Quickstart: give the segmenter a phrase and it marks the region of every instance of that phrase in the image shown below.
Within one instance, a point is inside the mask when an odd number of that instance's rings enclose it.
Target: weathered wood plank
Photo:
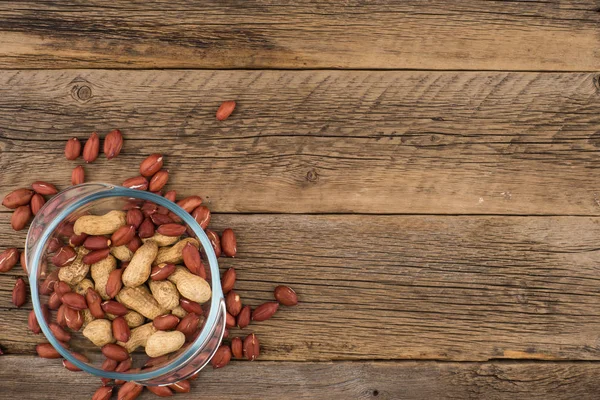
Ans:
[[[127,139],[122,157],[108,163],[103,159],[86,168],[89,179],[119,183],[136,173],[138,164],[149,152],[165,152],[173,187],[184,193],[205,195],[216,212],[508,214],[559,214],[600,215],[600,192],[590,183],[600,180],[598,157],[600,116],[597,111],[599,96],[594,74],[476,73],[441,72],[237,71],[5,71],[0,74],[0,196],[19,185],[44,177],[60,185],[69,182],[71,169],[76,165],[61,157],[65,140],[74,135],[84,138],[95,129],[101,132],[120,126]],[[240,103],[232,118],[219,124],[213,116],[221,100],[235,98]]]
[[[600,232],[600,219],[587,217],[459,217],[381,216],[216,215],[213,226],[219,231],[231,225],[238,233],[239,258],[220,260],[223,268],[234,266],[238,269],[240,295],[245,303],[255,306],[272,298],[272,289],[278,284],[289,284],[299,292],[301,303],[297,308],[282,308],[272,320],[250,325],[261,339],[264,360],[282,360],[429,359],[479,361],[497,358],[571,359],[600,360],[599,277],[600,254],[597,243]],[[22,310],[14,310],[10,303],[10,289],[15,277],[5,274],[0,276],[0,306],[4,311],[0,343],[13,353],[33,353],[33,344],[42,339],[26,333],[26,321],[29,305]],[[18,243],[6,227],[6,213],[0,215],[0,243],[6,246]],[[233,330],[232,335],[245,334]]]
[[[127,1],[109,5],[101,1],[78,1],[56,2],[41,0],[0,4],[0,68],[63,68],[82,67],[105,68],[300,68],[526,70],[597,70],[600,64],[598,25],[600,18],[597,2],[592,0],[506,1],[393,1],[300,2],[256,1],[155,1],[151,3]]]
[[[235,362],[223,369],[218,370],[206,369],[192,385],[192,391],[188,394],[178,394],[177,399],[212,399],[237,398],[266,400],[287,398],[302,399],[471,399],[512,399],[516,398],[547,399],[550,392],[555,399],[595,399],[600,388],[597,377],[600,367],[597,363],[449,363],[427,362],[370,362],[304,363],[260,362]],[[64,369],[59,361],[30,357],[2,356],[0,371],[3,381],[0,399],[37,399],[41,392],[47,400],[63,400],[67,394],[70,398],[89,398],[99,385],[99,380],[89,375],[70,372]],[[140,399],[157,398],[146,390]]]

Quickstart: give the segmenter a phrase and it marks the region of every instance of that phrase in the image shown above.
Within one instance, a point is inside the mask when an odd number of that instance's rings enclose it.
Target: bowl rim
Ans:
[[[72,186],[60,192],[59,194],[78,188],[88,186],[98,186],[98,190],[84,195],[65,208],[44,227],[35,245],[32,263],[32,269],[28,272],[32,299],[33,308],[41,329],[46,337],[56,350],[66,359],[82,370],[94,375],[104,378],[117,379],[128,381],[147,381],[176,371],[194,359],[196,355],[212,337],[209,336],[224,310],[224,298],[221,286],[219,268],[217,258],[210,241],[204,231],[192,216],[177,204],[161,196],[150,192],[137,190],[100,182],[94,182]],[[190,227],[200,242],[207,257],[211,274],[211,301],[208,317],[201,332],[194,342],[190,343],[185,351],[166,365],[148,372],[122,373],[99,369],[77,359],[55,338],[43,316],[38,288],[38,272],[43,251],[47,242],[59,224],[76,210],[90,202],[112,197],[123,197],[151,201],[172,211]],[[28,253],[31,229],[27,235],[25,250],[28,261],[30,257]],[[219,335],[221,342],[224,331],[224,326]],[[209,359],[214,355],[214,350]],[[43,215],[43,211],[37,215]],[[51,199],[44,207],[53,200]]]

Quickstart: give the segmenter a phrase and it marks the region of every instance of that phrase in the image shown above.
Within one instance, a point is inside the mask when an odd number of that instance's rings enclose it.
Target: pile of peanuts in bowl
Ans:
[[[198,338],[204,322],[207,302],[211,299],[210,273],[205,266],[206,255],[199,241],[184,222],[167,208],[148,201],[132,199],[122,207],[97,214],[87,213],[60,224],[46,245],[42,264],[38,272],[41,314],[52,335],[65,349],[73,339],[87,341],[98,349],[102,370],[120,372],[142,371],[155,366]],[[213,368],[223,368],[233,358],[254,361],[260,354],[259,340],[253,332],[241,337],[230,337],[230,328],[246,329],[253,321],[264,321],[271,318],[281,305],[291,307],[299,302],[294,290],[284,284],[274,287],[273,299],[253,308],[243,304],[239,294],[234,290],[237,274],[235,268],[228,268],[219,279],[225,302],[225,328],[222,341],[213,353],[210,362]],[[212,215],[200,196],[194,195],[177,200],[176,190],[164,191],[169,179],[163,154],[154,153],[140,162],[139,175],[125,180],[120,186],[141,191],[149,191],[177,205],[190,215],[206,235],[216,258],[237,256],[237,237],[231,228],[224,229],[220,234],[208,228]],[[12,210],[11,225],[15,231],[24,230],[35,216],[44,212],[44,205],[53,197],[61,194],[54,184],[44,181],[35,181],[29,186],[15,189],[4,197],[2,205]],[[102,378],[102,385],[93,395],[92,400],[109,399],[118,388],[118,399],[135,399],[145,388],[162,398],[191,390],[190,381],[198,377],[196,373],[184,380],[162,386],[145,386],[135,382]],[[70,138],[65,145],[65,158],[75,162],[81,156],[88,166],[100,155],[100,136],[94,131],[83,146],[78,138]],[[9,273],[18,262],[28,276],[26,251],[12,247],[0,252],[0,272]],[[103,151],[108,161],[120,155],[125,138],[119,129],[114,129],[104,137]],[[41,343],[36,346],[38,356],[49,359],[63,359],[63,366],[72,371],[82,370],[61,355],[51,343]],[[23,277],[16,277],[11,300],[19,308],[28,302],[27,286]],[[225,121],[235,109],[235,101],[223,102],[217,113],[217,120]],[[85,184],[85,172],[82,164],[72,170],[71,186]],[[43,332],[33,309],[28,318],[29,331],[37,335]],[[133,356],[142,349],[148,358],[140,368],[135,368]],[[74,358],[84,363],[92,363],[85,354],[69,351]]]

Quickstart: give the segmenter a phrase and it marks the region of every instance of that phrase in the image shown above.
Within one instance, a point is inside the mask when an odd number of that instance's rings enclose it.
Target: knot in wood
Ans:
[[[83,78],[79,77],[70,82],[70,91],[71,95],[76,101],[81,102],[86,102],[92,98],[93,94],[92,87],[93,85]]]
[[[77,98],[82,101],[86,101],[90,99],[92,96],[92,91],[90,87],[86,85],[83,85],[78,88],[76,94],[77,92]]]
[[[310,182],[317,182],[319,178],[319,175],[315,168],[309,170],[306,175],[306,180]]]

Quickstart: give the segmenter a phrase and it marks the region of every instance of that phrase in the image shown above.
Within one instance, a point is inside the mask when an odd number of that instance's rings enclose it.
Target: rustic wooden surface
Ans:
[[[237,288],[244,302],[254,306],[272,298],[271,290],[278,284],[288,283],[300,293],[301,304],[294,309],[282,308],[273,319],[249,327],[262,338],[264,360],[294,361],[317,360],[426,359],[468,361],[483,361],[496,358],[569,359],[600,360],[600,328],[598,287],[600,219],[588,217],[508,217],[273,215],[232,215],[215,215],[214,227],[219,231],[228,226],[235,227],[240,239],[238,259],[221,259],[222,268],[236,266],[240,279]],[[0,343],[13,353],[30,353],[40,337],[27,332],[27,312],[32,306],[16,311],[10,303],[12,275],[0,275],[0,306],[4,307],[7,327],[0,331]],[[4,231],[0,239],[8,245],[19,245],[22,240],[5,236]],[[7,226],[8,213],[1,213],[0,226]],[[15,268],[13,276],[24,274]]]
[[[298,290],[301,302],[295,309],[282,309],[272,320],[250,326],[261,337],[262,357],[254,363],[238,361],[220,371],[204,370],[191,393],[177,398],[314,399],[430,399],[597,398],[600,361],[600,260],[599,115],[600,3],[594,0],[500,1],[385,1],[305,2],[245,1],[59,2],[33,0],[0,4],[0,197],[24,183],[44,178],[65,189],[76,164],[63,159],[65,139],[121,128],[126,140],[122,155],[111,162],[102,158],[85,168],[88,180],[118,183],[136,174],[138,163],[151,152],[165,152],[171,175],[170,186],[182,195],[200,194],[214,213],[213,224],[218,231],[232,226],[238,234],[239,258],[221,260],[221,266],[238,268],[240,295],[251,306],[270,299],[272,287],[285,282]],[[17,310],[10,302],[13,281],[24,274],[18,267],[0,277],[0,349],[0,399],[88,399],[99,384],[98,378],[67,372],[58,362],[34,358],[34,345],[44,339],[26,331],[30,303]],[[0,249],[23,245],[25,233],[11,231],[8,210],[0,212]],[[239,105],[229,121],[217,122],[213,116],[221,100],[237,99]]]
[[[409,361],[405,362],[365,362],[361,363],[343,362],[287,362],[283,363],[267,362],[256,363],[234,362],[228,368],[214,371],[208,370],[197,380],[192,383],[193,391],[188,394],[178,394],[175,398],[179,400],[199,399],[236,399],[241,397],[248,400],[295,399],[402,399],[406,400],[435,399],[507,399],[524,398],[533,399],[564,398],[575,399],[586,398],[600,390],[600,383],[597,378],[600,368],[597,363],[536,363],[530,362],[460,363],[420,362]],[[85,399],[97,388],[97,382],[79,373],[64,373],[59,361],[7,356],[8,361],[15,367],[7,370],[0,366],[3,382],[14,388],[13,392],[0,391],[0,399],[28,398],[31,392],[43,393],[45,400],[63,400],[67,391],[72,399]],[[21,374],[23,370],[30,371],[31,382],[24,388]],[[147,399],[157,398],[146,391],[140,398]],[[48,392],[48,387],[63,389]]]
[[[598,27],[600,4],[594,0],[506,1],[461,0],[457,1],[371,1],[351,0],[340,2],[321,0],[305,2],[265,0],[259,1],[155,1],[151,2],[123,1],[108,4],[102,0],[88,1],[72,0],[59,2],[38,0],[0,3],[0,68],[35,67],[40,68],[90,67],[95,68],[271,68],[456,69],[577,71],[597,69],[600,63]]]
[[[597,73],[421,72],[311,71],[69,71],[8,71],[0,76],[0,146],[4,154],[0,162],[4,184],[1,195],[20,183],[24,169],[31,171],[31,179],[43,179],[49,159],[61,158],[66,140],[73,135],[85,136],[97,129],[102,135],[114,127],[121,127],[127,139],[123,152],[127,159],[86,167],[90,179],[118,182],[137,173],[134,165],[156,149],[171,148],[168,160],[174,172],[173,186],[187,193],[202,192],[216,212],[489,214],[600,215],[600,190],[591,183],[600,180],[596,151],[600,145]],[[220,124],[213,116],[222,98],[236,98],[240,104],[232,118]],[[58,185],[70,182],[72,163],[54,162],[54,176]]]

